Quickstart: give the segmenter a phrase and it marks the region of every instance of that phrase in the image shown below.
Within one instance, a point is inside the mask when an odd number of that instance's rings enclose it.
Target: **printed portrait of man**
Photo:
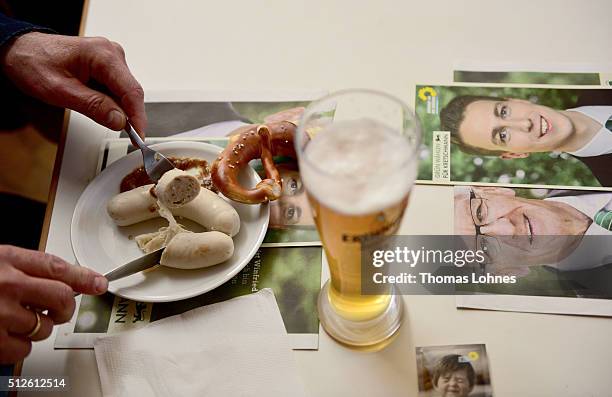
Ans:
[[[529,274],[529,267],[535,265],[549,265],[563,271],[572,271],[588,269],[612,263],[612,249],[601,241],[612,239],[612,192],[551,190],[544,199],[518,197],[514,189],[499,187],[456,187],[454,197],[454,230],[456,235],[465,236],[467,243],[477,249],[484,249],[494,269],[501,273],[524,275]],[[586,240],[584,236],[597,236]]]
[[[612,186],[612,173],[608,172],[612,164],[612,90],[581,90],[575,105],[567,109],[557,109],[520,98],[503,98],[487,96],[465,95],[454,97],[440,112],[441,130],[450,131],[451,141],[466,153],[485,156],[494,156],[506,159],[527,158],[531,153],[554,152],[565,152],[577,158],[587,165],[602,186]]]

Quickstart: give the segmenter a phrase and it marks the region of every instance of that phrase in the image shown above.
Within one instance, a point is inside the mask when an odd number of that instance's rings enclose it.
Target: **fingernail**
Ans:
[[[106,291],[108,287],[108,282],[106,278],[102,276],[99,276],[95,278],[95,288],[98,293],[101,293]]]
[[[113,110],[109,113],[108,120],[108,124],[113,126],[117,128],[122,128],[125,124],[125,117],[123,113],[117,110]]]

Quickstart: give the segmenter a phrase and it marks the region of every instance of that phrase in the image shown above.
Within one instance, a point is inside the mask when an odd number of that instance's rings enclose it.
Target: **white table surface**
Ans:
[[[86,36],[104,36],[123,44],[130,67],[148,93],[156,90],[269,91],[333,90],[352,87],[368,87],[386,90],[411,104],[414,84],[451,82],[453,66],[462,61],[532,65],[553,68],[560,65],[567,69],[587,67],[596,71],[611,71],[612,3],[608,0],[586,1],[539,1],[529,0],[495,1],[318,0],[298,1],[277,0],[211,1],[89,0],[85,32]],[[405,321],[398,339],[386,350],[376,353],[358,353],[339,346],[322,331],[319,351],[301,351],[294,353],[302,379],[312,396],[410,396],[418,394],[414,346],[485,343],[488,350],[495,396],[611,396],[612,319],[586,317],[458,310],[453,296],[405,297]],[[113,133],[72,112],[50,226],[46,250],[74,262],[69,237],[71,216],[77,199],[94,174],[100,141]],[[53,350],[55,335],[37,344],[23,366],[22,375],[69,375],[73,389],[66,395],[83,396],[102,395],[93,350]],[[416,186],[404,224],[408,232],[438,234],[448,233],[451,209],[433,212],[427,209],[450,202],[450,187]]]

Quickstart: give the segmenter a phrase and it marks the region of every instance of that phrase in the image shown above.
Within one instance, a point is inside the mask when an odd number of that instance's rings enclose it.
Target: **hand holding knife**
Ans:
[[[136,259],[132,261],[117,267],[104,274],[104,276],[109,282],[132,275],[150,268],[158,264],[165,247],[164,247],[157,250]],[[75,297],[81,294],[79,293],[75,293]]]

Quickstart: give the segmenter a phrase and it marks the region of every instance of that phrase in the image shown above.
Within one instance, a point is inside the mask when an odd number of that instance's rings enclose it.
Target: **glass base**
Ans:
[[[334,309],[329,300],[329,294],[330,282],[328,281],[319,293],[318,302],[318,311],[320,322],[327,333],[335,340],[348,347],[360,350],[375,351],[381,350],[392,342],[397,334],[402,322],[402,301],[401,296],[394,294],[390,296],[389,304],[385,311],[373,318],[359,321],[349,320],[339,315]]]

